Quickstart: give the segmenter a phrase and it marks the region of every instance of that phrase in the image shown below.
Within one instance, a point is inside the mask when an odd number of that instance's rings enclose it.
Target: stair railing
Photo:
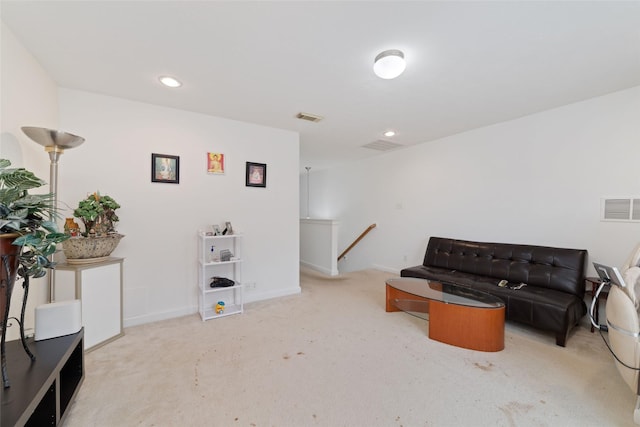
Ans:
[[[339,261],[346,256],[346,254],[362,240],[370,231],[376,227],[376,223],[372,224],[359,235],[350,246],[346,249],[339,255],[337,260]]]

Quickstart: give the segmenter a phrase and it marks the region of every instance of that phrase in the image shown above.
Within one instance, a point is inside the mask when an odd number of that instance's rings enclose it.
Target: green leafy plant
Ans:
[[[98,235],[111,233],[115,232],[114,223],[120,220],[114,211],[121,207],[114,199],[107,195],[100,195],[99,192],[95,192],[79,202],[78,207],[73,213],[74,217],[78,218],[83,222],[85,229],[83,236],[86,236],[94,234]]]
[[[0,159],[0,234],[16,233],[20,235],[13,241],[13,245],[20,246],[20,251],[18,256],[19,264],[17,274],[22,277],[43,277],[46,273],[46,269],[52,268],[55,264],[48,257],[55,252],[57,244],[69,238],[66,234],[59,232],[56,223],[50,219],[55,218],[57,214],[53,194],[29,194],[29,190],[40,187],[47,184],[31,172],[23,168],[10,168],[11,162],[6,159]]]

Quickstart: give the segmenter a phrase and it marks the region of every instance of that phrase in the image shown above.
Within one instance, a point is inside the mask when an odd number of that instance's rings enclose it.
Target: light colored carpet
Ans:
[[[196,315],[126,329],[126,336],[85,355],[86,377],[64,427],[111,426],[548,426],[631,426],[635,397],[619,375],[598,333],[591,334],[587,321],[570,336],[566,348],[557,347],[553,336],[511,323],[507,324],[504,351],[493,353],[469,351],[427,339],[427,322],[403,313],[384,312],[384,281],[391,274],[367,269],[332,279],[306,271],[301,274],[302,294],[245,305],[245,313],[204,322]]]

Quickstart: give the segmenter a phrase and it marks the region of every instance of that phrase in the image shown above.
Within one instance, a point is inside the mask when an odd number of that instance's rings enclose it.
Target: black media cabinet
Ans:
[[[25,426],[58,426],[64,421],[67,410],[75,397],[84,378],[84,355],[83,346],[84,332],[82,328],[78,333],[36,342],[32,339],[28,340],[29,348],[37,359],[33,363],[25,352],[19,340],[11,341],[6,343],[7,371],[11,386],[2,390],[2,402],[0,427]]]

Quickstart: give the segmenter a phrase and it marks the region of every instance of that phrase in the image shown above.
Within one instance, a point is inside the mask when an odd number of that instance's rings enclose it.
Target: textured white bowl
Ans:
[[[62,242],[63,251],[68,262],[72,263],[75,260],[83,260],[88,261],[93,259],[97,260],[109,256],[117,246],[119,242],[124,235],[116,233],[98,237],[74,237]]]

